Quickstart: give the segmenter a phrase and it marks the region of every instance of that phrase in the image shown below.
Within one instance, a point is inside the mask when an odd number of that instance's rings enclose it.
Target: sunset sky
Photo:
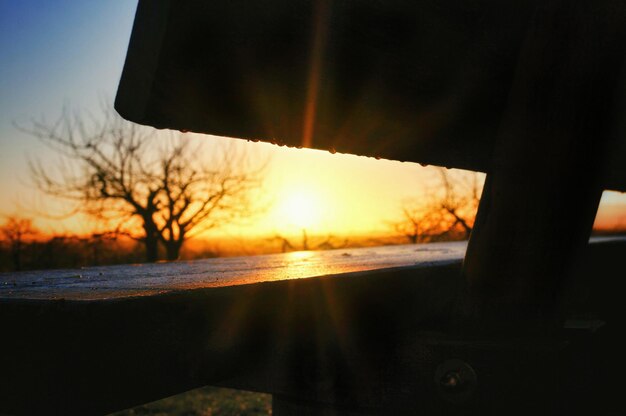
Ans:
[[[29,186],[28,160],[40,160],[45,164],[53,165],[57,159],[42,147],[36,139],[15,129],[14,123],[25,125],[33,118],[51,121],[59,117],[63,105],[97,114],[100,100],[113,100],[123,64],[136,6],[136,1],[66,0],[45,1],[23,0],[0,0],[0,193],[0,215],[16,215],[35,216],[36,210],[59,208]],[[305,228],[311,233],[340,235],[390,232],[388,222],[397,219],[402,199],[418,197],[437,180],[433,169],[412,164],[310,150],[287,149],[265,144],[241,141],[239,145],[250,155],[261,160],[269,157],[271,162],[264,188],[272,202],[270,209],[244,226],[234,226],[219,231],[231,235],[294,234]],[[605,192],[597,225],[607,229],[619,225],[626,228],[626,195]],[[91,223],[84,218],[70,218],[62,221],[39,218],[35,224],[46,232],[89,232]],[[190,134],[188,140],[212,143],[225,139]]]

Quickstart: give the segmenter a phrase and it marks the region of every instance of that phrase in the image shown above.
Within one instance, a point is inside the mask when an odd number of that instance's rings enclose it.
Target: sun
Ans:
[[[282,219],[287,222],[289,226],[296,227],[302,229],[309,229],[318,225],[320,220],[321,212],[321,206],[320,201],[316,194],[310,190],[306,189],[299,189],[297,190],[285,191],[282,200],[280,204],[279,213]]]

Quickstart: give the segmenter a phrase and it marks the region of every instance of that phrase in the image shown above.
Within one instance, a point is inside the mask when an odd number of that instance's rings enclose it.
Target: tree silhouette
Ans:
[[[471,172],[452,172],[444,168],[437,168],[437,186],[431,186],[422,198],[413,198],[405,200],[401,205],[401,219],[390,223],[394,230],[407,238],[410,243],[428,242],[445,239],[462,238],[467,239],[471,233],[480,196],[482,183],[477,173]]]
[[[423,203],[416,199],[412,198],[403,201],[401,207],[401,220],[392,222],[391,224],[395,231],[407,238],[411,244],[428,242],[435,238],[443,232],[441,210],[435,209],[432,205]]]
[[[51,196],[73,202],[73,211],[87,214],[110,232],[127,235],[143,243],[147,261],[157,261],[159,253],[158,245],[164,246],[167,260],[176,260],[185,241],[203,232],[254,215],[260,208],[254,204],[254,198],[262,183],[266,163],[253,166],[245,153],[238,151],[234,144],[224,145],[206,142],[202,145],[194,146],[180,134],[162,132],[125,121],[114,110],[104,107],[103,118],[85,117],[80,113],[64,110],[57,122],[52,124],[33,120],[26,128],[17,126],[34,136],[60,156],[56,171],[38,161],[31,163],[31,176],[36,187]]]
[[[5,241],[8,243],[14,270],[18,271],[22,270],[23,252],[26,244],[39,233],[34,227],[31,219],[14,217],[12,216],[7,218],[5,222],[0,228],[0,233]]]
[[[440,176],[443,190],[443,196],[440,201],[439,206],[443,213],[443,217],[446,218],[449,230],[459,227],[464,235],[464,239],[468,239],[472,230],[475,217],[478,207],[482,185],[477,173],[473,172],[461,172],[454,174],[443,168],[437,168]]]

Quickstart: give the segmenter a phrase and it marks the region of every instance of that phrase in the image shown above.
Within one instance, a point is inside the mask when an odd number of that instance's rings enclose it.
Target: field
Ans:
[[[163,416],[262,416],[271,415],[271,395],[212,387],[204,387],[181,394],[111,414],[110,416],[133,416],[140,415]]]

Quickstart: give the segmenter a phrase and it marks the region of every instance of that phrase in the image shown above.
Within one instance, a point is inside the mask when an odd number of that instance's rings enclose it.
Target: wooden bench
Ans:
[[[1,402],[5,411],[23,413],[103,413],[208,383],[273,393],[275,414],[608,414],[619,411],[625,366],[621,351],[624,240],[587,245],[602,190],[626,190],[626,155],[624,55],[626,8],[611,0],[479,2],[344,0],[191,1],[141,0],[115,105],[120,115],[147,125],[482,171],[488,176],[467,252],[452,244],[331,252],[297,260],[293,255],[138,267],[138,281],[128,269],[101,269],[102,277],[62,277],[50,292],[41,273],[33,285],[6,283],[0,309],[3,325]],[[378,264],[373,253],[388,251]],[[101,280],[92,291],[88,278]],[[68,300],[52,300],[54,292]]]
[[[582,413],[614,404],[611,393],[620,387],[615,371],[624,363],[600,355],[621,348],[619,338],[625,315],[618,300],[622,283],[615,272],[620,270],[626,239],[609,239],[593,242],[586,267],[580,270],[559,306],[559,320],[525,331],[506,326],[496,333],[477,331],[458,308],[466,287],[459,273],[466,244],[462,242],[293,253],[182,262],[4,274],[0,275],[0,316],[3,336],[0,345],[0,411],[12,414],[103,414],[210,384],[274,394],[275,414],[290,414],[303,411],[336,414],[434,414],[508,411],[512,415],[541,408]],[[446,385],[446,377],[459,373],[464,377],[462,388]]]
[[[603,189],[626,191],[626,108],[625,77],[626,9],[611,0],[565,0],[504,2],[497,0],[462,2],[431,0],[343,0],[185,1],[140,1],[115,105],[119,113],[128,120],[157,127],[271,142],[296,147],[306,147],[486,172],[487,178],[463,270],[478,310],[524,316],[543,309],[548,315],[560,286],[584,251]]]

